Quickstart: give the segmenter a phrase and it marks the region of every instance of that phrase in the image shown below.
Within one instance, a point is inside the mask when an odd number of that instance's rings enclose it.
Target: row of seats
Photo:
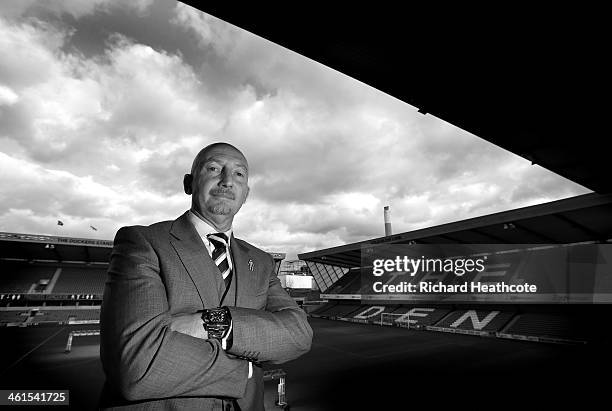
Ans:
[[[519,314],[514,322],[504,331],[509,334],[515,334],[531,336],[538,336],[543,334],[550,337],[563,338],[569,333],[574,336],[583,337],[587,335],[589,331],[586,323],[582,321],[578,317],[570,315],[565,316],[548,314],[532,313],[527,313],[523,314]]]
[[[349,270],[329,288],[324,292],[327,294],[358,294],[359,292],[361,283],[360,278],[360,274],[359,270]]]
[[[475,331],[497,332],[502,330],[508,323],[515,314],[515,312],[511,310],[457,310],[452,312],[434,325],[446,328]]]
[[[513,335],[533,336],[562,339],[584,339],[588,333],[587,328],[578,316],[565,315],[550,313],[519,313],[511,306],[487,309],[480,308],[474,309],[448,306],[408,305],[385,305],[363,304],[351,301],[330,301],[315,309],[309,314],[318,317],[337,319],[344,319],[352,321],[389,325],[435,326],[444,329],[494,333],[503,333]]]
[[[45,291],[54,294],[102,294],[104,290],[104,286],[106,279],[106,268],[76,267],[62,267],[58,279],[51,290],[46,290],[46,284],[50,283],[58,267],[54,266],[50,266],[10,263],[3,263],[0,267],[0,293],[5,294],[27,293],[31,291],[39,284],[43,284],[37,292]]]
[[[104,290],[104,286],[106,279],[106,268],[83,268],[67,267],[62,269],[61,273],[57,282],[51,291],[54,294],[102,294]]]
[[[100,309],[63,309],[59,310],[37,310],[31,322],[66,322],[70,320],[99,320],[100,313]]]
[[[57,309],[53,310],[47,309],[22,310],[0,311],[0,325],[15,324],[23,323],[30,319],[29,323],[64,323],[71,320],[84,321],[88,321],[99,320],[100,312],[100,308],[94,308],[90,309]]]
[[[19,323],[23,322],[27,319],[29,315],[29,311],[0,311],[0,324]]]
[[[9,262],[3,262],[0,266],[0,293],[25,293],[29,292],[33,285],[37,284],[42,280],[51,280],[57,268],[52,266],[42,266],[21,264],[17,264]]]

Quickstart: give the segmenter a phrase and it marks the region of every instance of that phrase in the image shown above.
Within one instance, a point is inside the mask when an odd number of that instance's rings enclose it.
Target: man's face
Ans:
[[[192,187],[193,191],[192,208],[203,216],[208,217],[214,220],[216,216],[227,216],[231,218],[237,213],[246,199],[249,191],[248,182],[248,164],[243,154],[231,146],[222,145],[206,150],[194,171]]]

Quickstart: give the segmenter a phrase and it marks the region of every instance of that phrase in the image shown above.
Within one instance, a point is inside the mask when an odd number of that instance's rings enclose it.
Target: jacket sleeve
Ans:
[[[137,227],[124,227],[117,232],[111,256],[102,304],[100,325],[101,329],[101,360],[109,383],[129,401],[156,398],[183,396],[219,396],[239,398],[245,394],[248,372],[248,361],[228,357],[217,341],[205,340],[170,330],[169,325],[171,318],[165,287],[160,274],[159,257],[147,239],[142,235]]]
[[[232,316],[233,326],[233,343],[229,353],[250,358],[255,361],[267,361],[277,364],[292,360],[308,352],[311,346],[313,334],[312,329],[307,320],[307,315],[296,303],[281,286],[280,281],[273,269],[274,263],[270,255],[269,283],[265,310],[258,310],[249,308],[229,307]]]

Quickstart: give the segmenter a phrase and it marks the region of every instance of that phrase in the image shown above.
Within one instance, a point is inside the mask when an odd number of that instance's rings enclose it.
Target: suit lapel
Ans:
[[[197,232],[187,217],[187,212],[173,222],[170,232],[171,236],[170,241],[194,284],[202,301],[204,307],[218,307],[220,298],[219,291],[222,290],[223,284],[217,267],[208,254],[206,248]]]
[[[256,267],[251,258],[248,248],[232,237],[231,243],[230,247],[234,266],[234,275],[236,275],[237,287],[232,287],[232,291],[237,291],[237,306],[247,306],[245,299],[248,292],[247,290],[253,290],[257,287],[256,278]],[[234,300],[234,296],[232,296],[232,303]],[[249,266],[249,260],[251,263]]]

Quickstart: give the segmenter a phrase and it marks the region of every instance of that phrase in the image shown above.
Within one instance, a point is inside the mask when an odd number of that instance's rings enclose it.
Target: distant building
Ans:
[[[284,260],[281,264],[278,276],[281,281],[281,285],[285,288],[296,289],[311,289],[309,290],[317,289],[317,287],[305,261],[299,260]]]
[[[311,275],[307,265],[305,261],[301,260],[284,260],[281,264],[279,275],[283,274],[284,275]]]

